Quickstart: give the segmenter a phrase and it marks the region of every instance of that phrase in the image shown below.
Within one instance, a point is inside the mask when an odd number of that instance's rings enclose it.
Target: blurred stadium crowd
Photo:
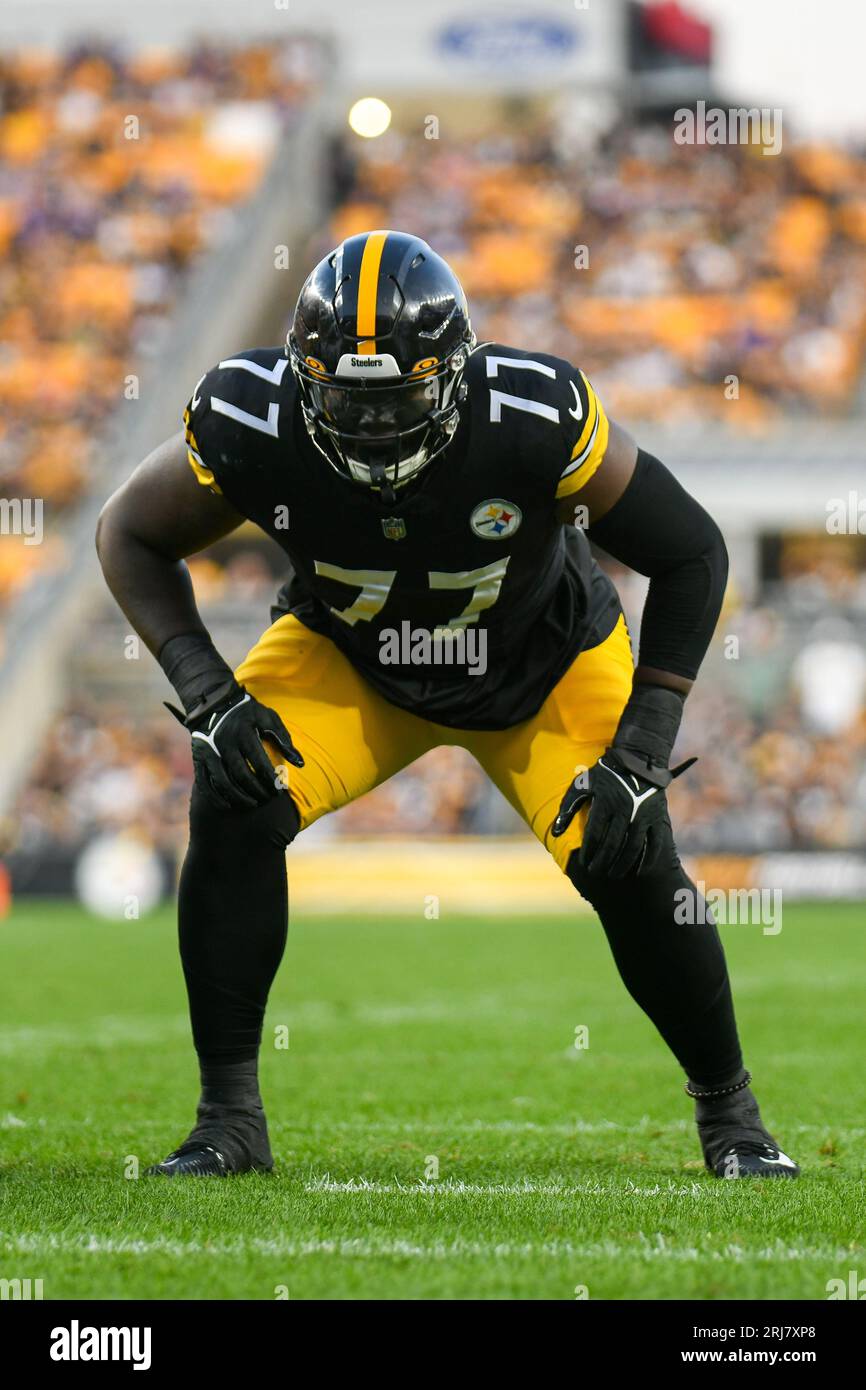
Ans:
[[[50,533],[40,546],[0,546],[0,604],[10,600],[42,569],[62,562],[62,518],[88,487],[100,430],[123,396],[128,373],[159,352],[170,330],[172,312],[192,264],[225,236],[233,208],[256,188],[279,134],[299,108],[315,77],[315,53],[305,42],[295,40],[279,45],[217,47],[204,43],[186,51],[156,50],[125,55],[91,43],[61,56],[44,49],[0,59],[0,495],[43,498]]]
[[[855,849],[866,844],[866,659],[861,636],[866,615],[866,571],[825,565],[796,569],[772,589],[761,604],[742,605],[732,595],[705,669],[690,700],[678,747],[683,757],[698,752],[700,761],[673,789],[671,800],[680,846],[686,852],[746,854],[788,849]],[[142,721],[127,708],[82,700],[68,710],[56,726],[17,810],[14,845],[29,856],[55,844],[72,851],[98,833],[132,829],[170,856],[184,843],[186,806],[191,770],[186,739],[160,708]],[[521,823],[469,755],[456,748],[435,750],[368,796],[321,823],[315,835],[439,835],[517,831]],[[215,566],[210,575],[212,602],[238,579],[260,618],[273,591],[271,575],[254,552],[244,551],[231,563],[226,580]],[[611,565],[633,632],[637,631],[644,589],[639,578]]]
[[[333,220],[332,241],[373,226],[415,229],[452,263],[465,284],[478,336],[508,344],[542,343],[548,351],[585,364],[610,414],[628,420],[725,420],[733,429],[761,430],[785,414],[844,411],[860,376],[866,332],[866,158],[837,148],[800,146],[766,159],[757,145],[678,146],[668,123],[618,129],[593,148],[577,143],[567,123],[534,136],[506,131],[470,145],[390,134],[367,145],[354,170],[346,170],[345,201]],[[739,396],[727,397],[722,388],[731,373],[739,379]]]
[[[624,420],[719,421],[759,433],[790,414],[845,414],[862,375],[866,329],[866,158],[841,148],[793,146],[772,160],[753,147],[677,147],[669,127],[621,128],[592,145],[566,124],[520,135],[506,123],[499,133],[471,143],[399,135],[337,150],[333,174],[341,195],[330,225],[306,255],[310,263],[344,236],[374,226],[408,227],[428,238],[464,278],[479,338],[543,347],[584,364],[610,413]],[[93,450],[135,364],[160,351],[190,265],[219,241],[234,210],[260,182],[268,152],[317,80],[315,55],[303,41],[119,57],[93,45],[53,60],[44,54],[0,60],[0,338],[0,494],[43,497],[54,529],[41,547],[0,546],[0,603],[10,600],[36,571],[62,557],[62,519],[88,488]],[[861,558],[831,559],[807,546],[751,604],[734,595],[687,713],[680,748],[702,759],[673,789],[673,810],[684,850],[745,853],[784,848],[863,847],[866,842],[866,575]],[[130,828],[171,856],[183,844],[190,767],[185,738],[159,707],[143,719],[126,706],[80,695],[59,719],[0,842],[0,850],[72,852],[98,832]],[[466,754],[442,748],[322,826],[318,834],[443,834],[517,830],[517,817]],[[228,600],[246,612],[252,642],[277,585],[261,548],[247,537],[229,560],[199,556],[191,566],[205,614]],[[642,582],[617,572],[632,631],[637,632]],[[731,374],[740,379],[735,408],[722,387]],[[125,138],[130,112],[148,138]],[[724,643],[733,632],[741,644],[733,657]]]

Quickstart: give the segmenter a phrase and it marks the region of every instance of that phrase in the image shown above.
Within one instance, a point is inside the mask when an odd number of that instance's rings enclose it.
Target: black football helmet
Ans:
[[[350,237],[317,265],[301,290],[287,341],[287,351],[299,386],[305,421],[313,442],[341,475],[378,491],[385,505],[447,446],[457,427],[459,403],[466,391],[460,377],[474,342],[465,294],[453,271],[421,238],[402,232],[379,230]]]

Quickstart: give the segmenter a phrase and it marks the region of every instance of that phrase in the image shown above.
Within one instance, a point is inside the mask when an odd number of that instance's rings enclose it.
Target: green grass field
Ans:
[[[0,927],[0,1278],[43,1278],[45,1298],[573,1298],[579,1285],[593,1298],[826,1298],[826,1282],[855,1268],[866,1277],[864,1174],[866,1083],[861,1055],[866,964],[862,907],[790,906],[778,937],[748,926],[725,929],[747,1055],[766,1121],[805,1170],[801,1182],[718,1182],[704,1173],[679,1070],[619,984],[599,925],[590,917],[492,920],[478,917],[295,920],[268,1016],[262,1081],[278,1168],[272,1176],[180,1183],[127,1177],[181,1141],[191,1124],[196,1090],[171,912],[115,926],[96,921],[71,904],[20,906]],[[589,1048],[573,1047],[578,1024],[589,1027]],[[290,1026],[289,1049],[274,1046],[279,1025]]]

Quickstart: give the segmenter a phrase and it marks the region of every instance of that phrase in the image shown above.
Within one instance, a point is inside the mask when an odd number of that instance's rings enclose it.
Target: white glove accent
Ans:
[[[191,736],[192,740],[198,739],[210,746],[216,755],[221,759],[221,754],[215,742],[216,735],[223,724],[234,712],[251,699],[249,693],[245,692],[242,699],[232,706],[221,715],[214,726],[206,733],[202,731],[193,732]]]
[[[624,778],[612,768],[605,764],[603,759],[599,759],[598,765],[619,781],[631,798],[633,805],[633,809],[630,817],[629,824],[633,823],[638,810],[642,804],[652,795],[657,793],[661,788],[651,787],[640,795],[636,795]],[[637,778],[633,777],[635,787],[639,786]]]

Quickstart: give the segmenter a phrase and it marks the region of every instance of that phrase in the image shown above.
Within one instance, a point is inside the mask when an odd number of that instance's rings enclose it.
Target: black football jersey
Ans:
[[[565,360],[486,342],[470,355],[464,375],[466,391],[453,441],[388,508],[370,490],[339,475],[309,438],[289,361],[281,347],[246,351],[222,361],[198,381],[184,416],[190,463],[200,482],[218,492],[280,545],[291,561],[291,577],[279,593],[272,617],[292,611],[306,626],[329,637],[376,690],[393,703],[450,728],[504,729],[532,716],[579,652],[609,636],[621,611],[615,588],[594,562],[584,532],[557,520],[555,498],[576,494],[602,461],[609,424],[586,376]]]

